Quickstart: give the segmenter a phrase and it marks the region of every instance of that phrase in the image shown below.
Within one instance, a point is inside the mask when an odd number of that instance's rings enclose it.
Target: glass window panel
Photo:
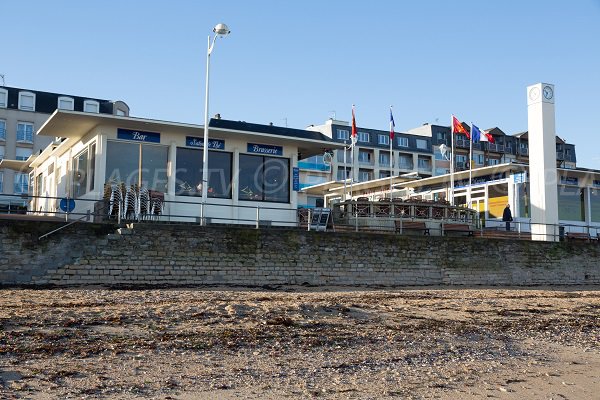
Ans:
[[[94,190],[95,180],[95,169],[96,147],[96,143],[94,143],[90,146],[89,165],[89,186],[90,190]]]
[[[242,154],[240,158],[239,185],[239,200],[247,200],[277,202],[289,202],[290,189],[289,180],[289,159],[281,158],[258,156]]]
[[[264,201],[281,202],[289,202],[289,160],[285,159],[268,157],[264,157]]]
[[[232,154],[227,152],[209,151],[208,162],[209,166],[208,181],[209,183],[207,196],[211,198],[232,198],[231,189],[232,165]]]
[[[168,150],[168,146],[141,145],[142,149],[142,179],[141,186],[149,189],[161,192],[167,192],[167,172]]]
[[[139,144],[111,141],[107,141],[106,181],[112,183],[119,183],[123,182],[127,185],[138,184],[139,162]]]
[[[16,160],[20,160],[23,161],[28,159],[32,154],[32,148],[16,147]]]
[[[239,191],[238,196],[240,200],[263,200],[263,157],[243,154],[240,154],[239,159]]]
[[[201,196],[201,186],[202,175],[201,171],[202,159],[202,150],[185,148],[177,148],[176,159],[176,169],[175,173],[176,183],[175,191],[176,195],[187,196]]]
[[[0,159],[1,161],[4,157],[5,151],[5,146],[1,145],[0,146]]]
[[[558,202],[559,218],[560,220],[575,221],[585,221],[584,192],[580,187],[560,186],[558,188]]]
[[[5,140],[6,138],[6,121],[2,120],[0,120],[0,138],[1,140]]]
[[[88,154],[87,150],[77,155],[73,160],[73,197],[77,198],[78,197],[86,193],[87,189],[87,177]]]
[[[600,189],[589,189],[590,190],[590,194],[591,216],[591,221],[596,222],[600,222]]]
[[[176,194],[184,196],[201,196],[202,166],[202,150],[185,148],[177,148],[176,187]],[[209,163],[209,175],[208,179],[209,183],[207,196],[210,198],[231,198],[232,154],[228,152],[209,151],[208,161]]]
[[[28,193],[29,181],[29,176],[28,174],[20,173],[16,173],[14,176],[14,193],[17,194],[23,194]]]

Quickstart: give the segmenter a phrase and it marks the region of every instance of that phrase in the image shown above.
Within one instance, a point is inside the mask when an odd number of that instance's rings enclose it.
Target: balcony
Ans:
[[[326,164],[320,163],[313,163],[309,162],[299,161],[298,163],[298,167],[303,170],[329,172],[331,171],[331,166]]]
[[[469,148],[470,146],[470,141],[465,139],[457,139],[455,145],[457,146],[455,147],[465,148]]]
[[[413,164],[411,163],[400,163],[398,166],[399,169],[401,170],[405,170],[412,171],[413,169]]]
[[[505,151],[505,146],[502,144],[495,144],[489,143],[488,148],[488,150],[493,152],[504,153]]]

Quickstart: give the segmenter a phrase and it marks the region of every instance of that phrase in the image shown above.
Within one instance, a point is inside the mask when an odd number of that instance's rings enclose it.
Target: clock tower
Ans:
[[[528,117],[529,169],[531,220],[532,239],[542,241],[558,241],[558,196],[556,162],[556,145],[554,91],[554,84],[539,83],[527,87]]]

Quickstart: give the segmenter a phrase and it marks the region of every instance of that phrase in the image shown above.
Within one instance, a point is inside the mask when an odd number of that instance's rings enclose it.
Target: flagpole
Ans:
[[[394,137],[394,129],[395,127],[393,121],[392,106],[390,106],[390,150],[389,154],[390,160],[390,202],[392,201],[393,171],[393,155],[392,144]]]
[[[350,194],[350,198],[351,202],[353,198],[353,184],[355,168],[354,163],[354,143],[355,145],[354,137],[352,137],[351,140],[351,167]]]
[[[469,162],[469,177],[468,198],[468,207],[471,208],[472,206],[471,190],[472,178],[472,161],[473,139],[473,124],[471,121],[471,130],[470,141]]]
[[[454,150],[454,125],[453,121],[454,117],[455,116],[451,115],[451,153],[450,176],[450,189],[449,193],[450,199],[450,205],[454,206]]]
[[[393,177],[393,162],[392,143],[393,139],[391,137],[390,140],[390,202],[392,199],[392,195]]]
[[[344,146],[343,150],[344,154],[343,161],[344,159],[344,167],[343,165],[344,171],[344,196],[343,201],[345,202],[347,199],[347,167],[346,163],[347,163],[346,157],[347,147],[347,142],[348,141],[344,140]]]

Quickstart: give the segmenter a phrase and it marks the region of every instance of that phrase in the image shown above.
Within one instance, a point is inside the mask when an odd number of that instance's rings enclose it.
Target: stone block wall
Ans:
[[[394,286],[417,285],[549,285],[600,284],[600,245],[587,243],[552,243],[459,237],[433,237],[354,233],[312,232],[289,229],[256,229],[233,227],[205,227],[186,225],[136,224],[132,230],[122,230],[120,235],[114,226],[84,223],[75,225],[40,241],[36,240],[40,231],[51,230],[38,224],[0,221],[0,282],[4,285],[109,285],[120,286],[225,284],[250,286],[298,284],[323,285],[371,285]]]

